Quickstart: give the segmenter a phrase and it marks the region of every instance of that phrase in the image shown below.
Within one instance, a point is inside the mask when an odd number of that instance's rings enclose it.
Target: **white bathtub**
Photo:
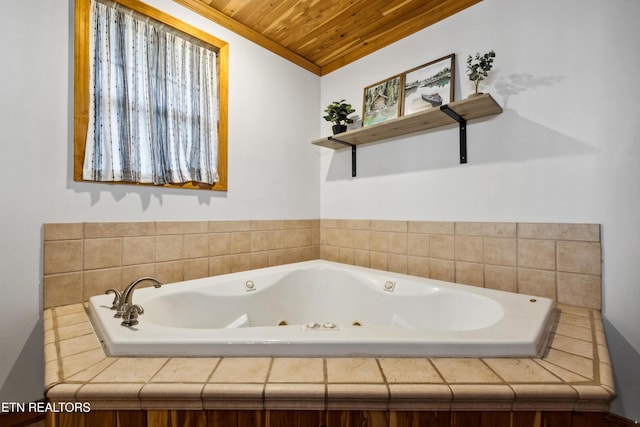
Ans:
[[[549,299],[462,285],[319,260],[315,260],[164,285],[160,288],[136,289],[132,302],[143,306],[144,313],[135,327],[123,327],[111,309],[112,295],[93,296],[89,302],[90,318],[108,353],[113,356],[421,356],[503,357],[539,355],[545,345],[553,304]]]

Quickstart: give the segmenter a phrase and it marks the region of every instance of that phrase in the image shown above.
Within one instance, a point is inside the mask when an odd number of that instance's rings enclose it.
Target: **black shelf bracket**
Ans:
[[[332,136],[329,136],[328,139],[343,145],[349,146],[351,147],[352,159],[352,177],[356,177],[356,145],[337,139]]]
[[[440,110],[455,120],[459,123],[460,147],[460,164],[467,163],[467,151],[466,128],[467,123],[465,119],[454,111],[447,105],[440,106]]]

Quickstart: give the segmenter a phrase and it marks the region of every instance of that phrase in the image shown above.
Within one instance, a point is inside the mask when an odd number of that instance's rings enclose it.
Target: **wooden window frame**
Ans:
[[[219,181],[212,185],[191,182],[182,184],[166,184],[160,185],[119,181],[113,182],[98,182],[113,184],[126,184],[162,187],[215,190],[220,191],[227,191],[228,185],[228,43],[137,0],[115,0],[115,2],[197,39],[204,43],[217,54],[219,109],[218,134],[219,139],[218,148],[218,167]],[[89,94],[90,74],[89,69],[90,27],[90,0],[75,0],[74,57],[74,181],[91,182],[82,178],[89,114]]]

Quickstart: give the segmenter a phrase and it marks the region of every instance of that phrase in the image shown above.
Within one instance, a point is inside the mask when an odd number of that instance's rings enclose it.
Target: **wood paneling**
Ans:
[[[261,0],[174,0],[215,22],[291,61],[319,75],[324,75],[448,17],[477,3],[482,0],[338,0],[330,1],[308,0],[283,0],[276,2],[268,2]]]
[[[204,411],[190,410],[149,410],[147,413],[147,426],[168,427],[207,427],[206,414]]]
[[[0,414],[0,426],[7,427],[15,427],[28,426],[34,423],[40,422],[45,420],[45,414],[40,413],[24,412],[4,412]]]
[[[630,427],[635,424],[629,420],[607,413],[587,412],[519,411],[514,412],[504,411],[359,411],[334,410],[330,411],[310,410],[201,410],[158,410],[108,411],[99,410],[86,413],[49,413],[45,424],[49,427],[117,427],[127,426],[146,427],[319,427],[505,427]],[[25,424],[1,424],[9,426]]]
[[[424,426],[435,427],[449,427],[451,424],[451,412],[433,411],[392,411],[390,414],[390,427],[420,427]]]

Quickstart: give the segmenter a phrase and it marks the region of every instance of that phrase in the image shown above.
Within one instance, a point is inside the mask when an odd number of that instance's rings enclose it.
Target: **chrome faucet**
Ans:
[[[127,327],[134,326],[139,323],[137,319],[139,314],[143,314],[144,310],[141,306],[137,304],[132,304],[126,311],[122,317],[123,319],[120,325]]]
[[[143,313],[142,307],[136,305],[132,305],[132,297],[134,289],[137,285],[145,281],[151,281],[157,289],[163,284],[156,279],[151,277],[142,277],[134,281],[127,286],[124,291],[121,292],[115,289],[110,289],[105,292],[105,294],[114,293],[114,300],[110,309],[117,310],[113,317],[119,318],[125,316],[127,312],[131,313],[130,308],[139,307],[133,311],[138,311],[137,315]]]

